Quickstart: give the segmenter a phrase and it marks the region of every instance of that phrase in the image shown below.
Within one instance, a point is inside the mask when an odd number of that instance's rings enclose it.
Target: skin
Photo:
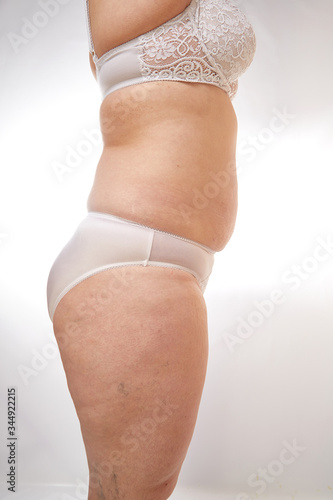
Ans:
[[[91,277],[76,286],[60,301],[54,316],[54,327],[70,391],[79,419],[90,472],[89,500],[163,500],[169,498],[175,486],[193,434],[206,374],[208,350],[206,306],[198,284],[193,276],[183,271],[165,268],[132,266],[126,268],[109,270]],[[88,202],[88,209],[112,214],[197,241],[216,251],[223,249],[233,232],[237,208],[237,182],[235,168],[237,121],[229,96],[219,88],[205,84],[159,81],[126,88],[113,93],[103,101],[100,112],[104,146]],[[180,13],[190,3],[179,0],[126,0],[90,0],[91,29],[96,53],[98,57],[108,50],[161,24]],[[217,179],[223,179],[219,186]]]

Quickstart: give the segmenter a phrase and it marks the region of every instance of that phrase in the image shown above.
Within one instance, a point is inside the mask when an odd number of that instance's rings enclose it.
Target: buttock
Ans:
[[[214,251],[205,246],[190,240],[105,213],[95,212],[89,212],[79,225],[73,236],[58,256],[51,269],[47,285],[47,297],[49,314],[52,321],[57,306],[67,292],[84,280],[98,273],[114,268],[128,266],[153,266],[174,268],[188,272],[196,278],[203,293],[204,292],[214,263]]]

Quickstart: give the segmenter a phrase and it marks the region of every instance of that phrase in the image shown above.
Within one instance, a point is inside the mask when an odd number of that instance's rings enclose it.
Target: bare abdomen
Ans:
[[[196,241],[216,250],[222,249],[232,235],[237,209],[237,185],[235,161],[237,122],[233,108],[227,95],[221,90],[210,85],[172,82],[155,82],[126,88],[107,97],[101,105],[101,126],[105,146],[97,168],[95,180],[88,202],[89,210],[109,213]]]

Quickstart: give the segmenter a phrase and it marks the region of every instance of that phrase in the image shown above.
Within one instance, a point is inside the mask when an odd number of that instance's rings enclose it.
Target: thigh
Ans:
[[[168,479],[178,474],[188,448],[193,432],[205,378],[208,352],[206,308],[202,294],[195,278],[186,272],[173,269],[130,267],[103,272],[90,278],[78,285],[65,296],[59,304],[54,317],[54,327],[67,377],[68,385],[80,422],[90,470],[103,470],[110,479],[117,477],[118,487],[126,493],[130,493],[129,487],[138,488],[156,484],[163,478]]]

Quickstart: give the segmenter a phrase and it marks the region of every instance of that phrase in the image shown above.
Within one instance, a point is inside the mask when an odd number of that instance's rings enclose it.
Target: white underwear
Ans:
[[[47,285],[47,293],[48,309],[51,321],[58,304],[68,291],[84,280],[100,272],[117,267],[138,265],[174,268],[189,272],[196,278],[203,293],[204,292],[214,263],[214,251],[203,245],[187,239],[104,213],[89,212],[80,224],[73,236],[58,256],[51,269]]]

